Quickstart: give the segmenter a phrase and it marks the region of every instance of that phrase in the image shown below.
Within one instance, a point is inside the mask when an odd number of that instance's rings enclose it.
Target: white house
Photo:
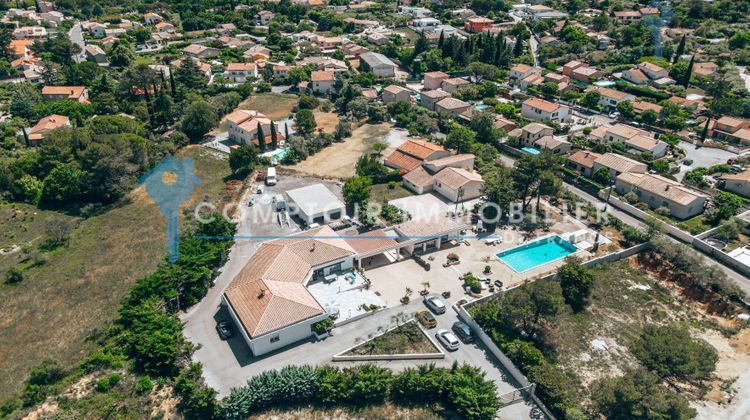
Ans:
[[[522,103],[522,115],[527,118],[535,120],[548,121],[553,121],[561,123],[568,120],[570,111],[568,107],[560,104],[554,103],[534,97],[532,97]]]
[[[686,219],[697,215],[703,212],[708,196],[700,192],[685,187],[678,182],[667,179],[657,175],[649,174],[623,173],[616,177],[615,186],[615,191],[621,195],[633,192],[637,195],[640,201],[647,204],[654,209],[665,207],[669,209],[671,215],[679,219]]]
[[[271,132],[271,125],[274,124],[270,119],[260,112],[252,110],[241,110],[236,110],[225,117],[228,124],[228,135],[229,139],[241,144],[250,144],[259,145],[258,134],[258,128],[261,128],[264,139],[266,145],[270,144],[272,139]],[[276,125],[277,141],[284,140],[284,135],[278,129]]]
[[[335,74],[333,71],[311,71],[311,82],[312,92],[318,94],[325,95],[329,95],[334,92]]]
[[[229,63],[223,76],[234,83],[243,83],[247,82],[251,78],[257,78],[257,67],[255,63]]]

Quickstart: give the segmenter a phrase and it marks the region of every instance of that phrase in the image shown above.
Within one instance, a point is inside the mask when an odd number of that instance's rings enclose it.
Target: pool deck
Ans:
[[[335,320],[335,324],[339,324],[352,318],[369,312],[361,307],[364,305],[376,305],[384,308],[387,304],[371,289],[365,288],[366,280],[359,274],[355,272],[347,272],[337,276],[336,280],[329,283],[322,281],[307,285],[307,289],[324,309],[334,308],[339,311],[339,317]]]

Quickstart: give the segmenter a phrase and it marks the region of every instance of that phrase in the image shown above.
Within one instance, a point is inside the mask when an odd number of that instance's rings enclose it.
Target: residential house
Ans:
[[[451,152],[445,149],[440,145],[425,140],[407,139],[405,142],[384,159],[384,164],[391,168],[409,172],[421,166],[423,162],[438,159],[449,156],[451,156]]]
[[[591,177],[593,173],[594,162],[602,156],[602,155],[585,150],[579,150],[569,156],[565,166],[572,169],[587,177]]]
[[[720,140],[724,140],[737,143],[744,145],[750,145],[750,121],[733,117],[724,116],[716,120],[709,121],[708,136]]]
[[[601,95],[598,105],[603,107],[603,108],[612,110],[616,108],[619,103],[627,101],[634,101],[636,98],[636,96],[631,94],[612,89],[600,87],[596,87],[595,90],[598,91]]]
[[[409,103],[411,99],[411,94],[410,90],[400,86],[394,85],[390,85],[383,89],[381,96],[383,103],[387,105],[391,103],[398,102],[404,102]]]
[[[224,73],[224,77],[234,83],[246,83],[249,79],[258,77],[257,68],[256,63],[228,63]]]
[[[633,192],[637,195],[640,201],[647,204],[653,209],[665,207],[669,209],[671,215],[679,219],[687,219],[703,212],[708,196],[700,192],[690,189],[675,181],[656,175],[645,173],[622,173],[616,177],[615,186],[615,191],[621,195]]]
[[[555,155],[559,155],[566,154],[570,152],[572,148],[572,144],[563,136],[545,136],[535,141],[532,146],[540,150],[545,149],[549,150]]]
[[[395,77],[395,71],[398,67],[394,62],[384,55],[376,52],[368,52],[360,55],[360,70],[372,73],[379,77],[386,78],[391,78]]]
[[[28,131],[28,139],[31,146],[39,146],[51,131],[59,128],[71,126],[69,117],[62,115],[58,115],[50,115],[39,120],[37,124]]]
[[[423,84],[425,90],[436,90],[441,88],[443,81],[450,78],[449,74],[439,71],[432,72],[424,73],[424,77]]]
[[[403,183],[406,188],[418,194],[434,192],[455,203],[474,199],[481,196],[481,190],[484,183],[482,176],[473,171],[473,167],[475,156],[471,154],[458,154],[423,162],[421,166],[417,167],[403,176]]]
[[[107,26],[101,23],[93,22],[85,26],[88,31],[92,37],[97,38],[104,38],[106,35]]]
[[[650,80],[648,76],[644,72],[637,68],[632,68],[634,69],[629,69],[622,72],[622,78],[625,80],[637,85],[644,85],[648,84]]]
[[[573,60],[563,65],[562,71],[563,75],[567,76],[572,79],[578,80],[586,83],[590,83],[603,77],[603,73],[597,69],[589,66],[585,63]]]
[[[255,15],[256,25],[263,26],[267,26],[269,23],[274,17],[274,13],[270,11],[266,10],[263,10],[259,12]]]
[[[554,132],[553,128],[539,123],[529,123],[523,127],[510,133],[509,136],[517,138],[521,145],[526,146],[532,146],[535,141],[543,137],[549,137],[553,136]]]
[[[723,182],[723,189],[742,196],[750,198],[750,168],[739,173],[724,174],[720,177]]]
[[[652,110],[658,114],[660,114],[663,108],[662,106],[650,102],[644,101],[636,100],[631,102],[633,110],[636,114],[640,114],[647,110]]]
[[[510,71],[510,80],[518,82],[526,78],[532,74],[541,74],[541,69],[539,68],[530,66],[525,64],[520,63],[513,66]]]
[[[493,24],[493,20],[485,17],[475,16],[477,17],[471,17],[467,19],[464,24],[464,29],[469,32],[478,33],[484,32],[487,28],[488,29],[492,28]]]
[[[32,56],[33,54],[31,47],[34,43],[34,40],[30,39],[23,39],[19,40],[15,39],[10,41],[7,50],[14,58],[20,58]]]
[[[449,117],[456,118],[462,113],[468,110],[472,105],[459,99],[450,97],[448,97],[441,100],[435,104],[435,110],[440,116],[445,117]]]
[[[148,12],[144,14],[144,21],[146,25],[155,25],[164,21],[164,20],[159,14],[151,12]]]
[[[185,60],[192,60],[193,62],[198,68],[201,72],[206,78],[210,79],[212,75],[211,70],[211,65],[205,62],[204,62],[197,58],[193,57],[186,57]],[[171,66],[175,68],[181,68],[184,62],[181,58],[180,60],[175,60],[170,63]]]
[[[645,130],[619,123],[612,126],[602,126],[591,132],[590,139],[593,141],[608,144],[615,142],[622,144],[632,152],[639,153],[650,152],[657,158],[663,157],[666,153],[668,147],[665,142],[655,139],[653,133]]]
[[[434,31],[437,27],[441,25],[441,21],[435,18],[429,17],[421,18],[414,19],[410,22],[410,26],[417,32],[430,31],[430,32]]]
[[[97,45],[93,44],[86,44],[84,49],[86,56],[87,60],[92,61],[101,66],[105,66],[109,65],[106,54],[102,48]]]
[[[221,51],[219,49],[199,44],[192,44],[182,49],[183,53],[188,56],[198,58],[212,58],[221,55]]]
[[[264,139],[264,144],[269,145],[272,139],[271,132],[271,125],[275,123],[265,115],[257,111],[239,109],[227,115],[225,119],[228,125],[228,138],[233,141],[240,144],[250,144],[259,145],[258,134],[258,127],[261,127]],[[283,135],[276,125],[277,141],[284,140]]]
[[[368,48],[362,46],[352,42],[347,42],[340,47],[340,50],[347,56],[352,58],[356,58],[360,57],[364,53],[370,51]]]
[[[650,78],[650,79],[654,80],[669,77],[668,70],[661,67],[652,63],[646,62],[642,62],[636,67],[640,70]]]
[[[288,73],[292,68],[296,68],[298,66],[280,65],[273,65],[272,68],[272,74],[274,79],[283,79],[287,77]]]
[[[13,38],[18,39],[41,39],[47,37],[47,31],[45,27],[39,26],[23,26],[13,30]]]
[[[432,90],[430,91],[422,92],[420,95],[420,101],[421,105],[430,110],[435,112],[435,107],[436,103],[446,98],[452,97],[450,93],[440,90]]]
[[[328,37],[318,36],[315,41],[315,43],[321,50],[326,51],[333,50],[337,48],[343,44],[343,39],[340,37]]]
[[[455,78],[451,78],[443,80],[441,87],[444,91],[451,93],[462,86],[466,86],[472,84],[468,80],[461,78],[457,77]]]
[[[530,88],[536,88],[540,86],[545,82],[545,78],[541,74],[537,73],[531,73],[530,75],[523,79],[518,83],[519,88],[524,90],[528,90]]]
[[[621,155],[613,153],[606,153],[595,159],[591,171],[592,174],[601,168],[606,168],[610,172],[610,176],[614,178],[623,173],[637,173],[642,174],[647,172],[647,166],[645,163],[639,162]]]
[[[380,46],[385,45],[391,42],[391,38],[392,32],[388,31],[386,32],[372,32],[368,33],[366,37],[367,41],[375,45]]]
[[[55,28],[62,23],[65,19],[64,14],[58,11],[50,11],[48,12],[43,12],[38,14],[39,18],[45,23],[51,27]]]
[[[42,89],[42,96],[45,101],[58,101],[67,99],[82,103],[88,103],[88,89],[84,86],[44,86]]]
[[[634,22],[641,20],[641,13],[636,10],[624,10],[622,11],[617,11],[613,12],[613,16],[616,23],[622,25],[627,25]]]
[[[527,118],[535,120],[546,121],[553,121],[561,123],[567,121],[569,117],[569,109],[567,106],[532,97],[522,103],[522,115]]]
[[[174,32],[176,31],[176,27],[172,24],[168,22],[161,22],[154,25],[154,27],[157,32]]]
[[[329,95],[334,92],[335,74],[333,71],[311,71],[311,84],[312,92],[316,94],[325,95]]]
[[[695,62],[693,68],[693,75],[700,77],[709,77],[713,78],[718,77],[719,73],[718,74],[719,67],[717,63],[711,62]]]
[[[420,18],[429,17],[433,15],[433,11],[425,7],[407,6],[399,6],[399,14],[413,17],[414,18]]]

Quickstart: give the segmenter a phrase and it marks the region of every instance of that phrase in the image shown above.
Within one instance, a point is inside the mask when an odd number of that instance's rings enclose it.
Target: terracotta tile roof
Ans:
[[[532,97],[523,102],[523,104],[532,108],[539,109],[545,112],[551,113],[556,111],[562,107],[558,104],[546,101],[538,98]]]
[[[409,90],[403,87],[396,85],[390,85],[383,89],[386,91],[393,94],[397,94],[403,92],[409,92]]]
[[[231,122],[238,125],[252,118],[259,117],[263,118],[266,116],[258,111],[250,110],[238,109],[227,115],[225,118],[228,122]]]
[[[613,153],[606,153],[596,160],[596,164],[598,164],[617,171],[617,172],[624,173],[634,172],[643,173],[646,169],[646,165],[642,163],[626,157]]]
[[[313,71],[311,74],[311,81],[315,82],[316,81],[333,81],[334,79],[334,72],[332,71]]]
[[[256,337],[296,323],[323,313],[323,309],[305,287],[304,283],[313,267],[337,260],[355,254],[354,249],[342,238],[338,237],[330,227],[324,226],[317,229],[308,231],[262,244],[248,262],[225,290],[224,295],[234,311],[243,327],[250,337]]]
[[[445,150],[443,146],[425,140],[409,139],[398,148],[398,150],[421,159],[426,159],[434,153],[437,152],[444,152]]]
[[[515,65],[511,68],[511,71],[513,71],[521,73],[525,73],[534,69],[534,67],[524,64],[520,63]]]
[[[229,71],[253,71],[256,67],[255,63],[228,63],[226,69]]]
[[[706,198],[706,195],[687,188],[683,186],[679,183],[653,174],[645,174],[623,173],[618,176],[617,179],[628,184],[635,186],[639,189],[653,194],[666,200],[683,206],[688,205],[701,198]]]
[[[662,112],[663,107],[657,104],[645,101],[641,101],[635,100],[637,101],[632,101],[633,108],[636,113],[640,113],[646,110],[653,110],[658,113]]]
[[[451,96],[451,94],[447,92],[440,90],[434,90],[430,91],[422,92],[421,95],[428,98],[435,99],[449,97]]]
[[[464,169],[460,168],[447,167],[436,174],[435,177],[436,181],[440,182],[455,190],[460,188],[471,182],[481,182],[483,181],[482,177],[478,173],[470,172]]]
[[[611,98],[617,100],[621,100],[629,96],[630,94],[613,89],[599,87],[595,89],[604,97]]]
[[[586,168],[592,168],[595,161],[601,157],[601,155],[596,153],[583,150],[579,150],[571,155],[568,159],[570,161]]]
[[[721,176],[721,179],[728,180],[746,182],[750,183],[750,169],[748,169],[736,174],[726,174]]]
[[[629,139],[637,135],[649,136],[651,135],[647,131],[643,130],[630,126],[623,124],[619,123],[607,129],[607,132],[615,135]]]
[[[68,99],[79,99],[84,93],[87,87],[83,86],[44,86],[42,89],[42,95],[68,95]]]
[[[21,39],[17,40],[11,40],[7,48],[12,54],[16,56],[20,56],[24,55],[34,42],[34,40],[25,39]]]
[[[449,78],[449,75],[443,72],[439,71],[435,71],[433,72],[429,72],[424,74],[425,77],[442,78]]]
[[[470,161],[472,162],[476,159],[474,154],[457,154],[449,156],[428,161],[427,163],[432,166],[438,167],[449,166],[459,163],[462,163]]]
[[[385,160],[386,165],[394,168],[403,169],[407,171],[412,171],[417,168],[421,167],[422,160],[409,155],[399,150],[394,150]]]
[[[459,99],[450,97],[448,97],[443,99],[436,103],[436,107],[439,107],[443,109],[450,110],[458,109],[468,107],[470,106],[470,104]]]
[[[639,134],[627,140],[626,144],[640,149],[647,150],[652,150],[660,142],[653,138],[645,136]]]
[[[41,140],[47,132],[68,125],[70,120],[67,116],[54,114],[43,118],[29,131],[28,135],[31,140]]]
[[[434,177],[423,168],[420,166],[404,175],[403,178],[406,181],[418,187],[424,187],[430,185],[434,183]]]
[[[533,122],[528,124],[521,128],[522,131],[527,132],[531,134],[536,134],[546,130],[552,130],[552,128],[543,124]]]

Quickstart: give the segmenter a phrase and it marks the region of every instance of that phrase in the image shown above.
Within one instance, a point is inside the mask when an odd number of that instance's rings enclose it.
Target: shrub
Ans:
[[[329,318],[327,318],[320,321],[319,321],[312,325],[312,328],[315,333],[319,335],[326,333],[326,332],[334,327],[334,321]]]
[[[468,274],[464,276],[464,288],[469,287],[472,293],[480,293],[481,291],[481,282],[475,277],[469,274]]]
[[[717,351],[709,344],[705,340],[692,338],[688,329],[679,325],[657,326],[648,324],[630,347],[633,354],[647,367],[663,377],[675,377],[685,380],[696,380],[707,379],[715,369],[718,358]]]
[[[149,393],[153,388],[153,383],[149,377],[145,376],[140,378],[136,384],[136,392],[141,395]]]
[[[397,185],[398,184],[394,181],[389,181],[387,184],[387,188],[391,190],[395,189]]]
[[[14,284],[19,283],[24,280],[24,278],[23,273],[19,270],[15,268],[11,268],[5,273],[5,277],[4,282],[7,284]]]
[[[97,381],[95,385],[95,389],[99,392],[106,392],[113,388],[121,381],[122,375],[118,373],[114,373],[107,376]]]

